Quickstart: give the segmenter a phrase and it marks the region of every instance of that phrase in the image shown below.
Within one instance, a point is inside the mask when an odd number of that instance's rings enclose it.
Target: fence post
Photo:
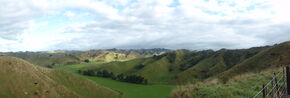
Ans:
[[[266,98],[267,91],[266,90],[266,85],[264,84],[262,85],[263,93],[263,98]]]
[[[286,82],[287,88],[287,95],[290,95],[290,71],[289,73],[290,70],[288,65],[286,68],[286,72],[287,84]]]
[[[283,85],[282,83],[283,87],[283,92],[281,93],[286,94],[287,93],[286,89],[287,89],[286,85],[287,87],[286,82],[286,67],[283,67]]]

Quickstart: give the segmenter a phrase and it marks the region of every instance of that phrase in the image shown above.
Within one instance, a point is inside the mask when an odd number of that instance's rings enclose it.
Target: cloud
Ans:
[[[63,14],[66,16],[70,18],[76,17],[76,14],[70,11],[67,11]]]
[[[271,44],[289,40],[288,33],[290,31],[287,27],[290,21],[289,14],[287,10],[289,1],[285,0],[234,0],[230,1],[226,0],[113,0],[109,1],[105,0],[48,0],[27,0],[23,1],[13,0],[0,0],[3,5],[0,10],[0,39],[10,42],[13,41],[15,45],[0,44],[3,47],[7,50],[10,47],[15,49],[19,46],[23,46],[30,50],[44,50],[67,49],[77,49],[84,50],[88,49],[109,48],[163,48],[178,49],[182,48],[193,49],[245,48]],[[64,16],[70,19],[60,19],[59,24],[55,23],[48,23],[43,26],[52,27],[53,30],[45,29],[50,31],[40,32],[34,32],[42,30],[33,30],[40,28],[30,23],[44,17],[43,21],[51,22],[56,18]],[[29,40],[29,36],[21,37],[23,35],[36,34],[45,41],[40,41],[33,48],[27,43],[33,43],[36,38]],[[52,15],[62,15],[51,18],[45,18]],[[46,38],[45,36],[51,36],[56,38],[54,39]],[[60,25],[62,23],[61,27],[53,25]]]

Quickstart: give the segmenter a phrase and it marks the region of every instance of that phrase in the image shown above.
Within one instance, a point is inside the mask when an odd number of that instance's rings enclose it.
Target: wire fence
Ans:
[[[255,98],[282,98],[286,95],[287,83],[286,72],[286,68],[284,69],[283,67],[283,70],[275,73],[273,73],[273,76],[271,80],[265,84],[262,85],[262,89],[252,97]]]

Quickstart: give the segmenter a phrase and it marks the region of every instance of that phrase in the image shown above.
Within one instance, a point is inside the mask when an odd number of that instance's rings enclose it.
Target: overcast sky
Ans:
[[[231,49],[240,48],[247,48],[255,46],[269,45],[290,40],[290,11],[289,0],[0,0],[0,51],[37,51],[66,49],[71,50],[82,50],[112,48],[150,48],[189,49],[214,49],[227,48]]]

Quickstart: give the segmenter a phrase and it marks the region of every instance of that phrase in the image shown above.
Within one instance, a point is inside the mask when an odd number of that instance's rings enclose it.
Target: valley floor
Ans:
[[[97,83],[97,84],[105,86],[118,91],[122,93],[123,94],[122,98],[165,98],[170,95],[171,91],[175,88],[175,86],[169,85],[160,85],[162,84],[154,85],[142,85],[129,83],[116,81],[114,80],[98,77],[93,77],[80,75],[76,73],[77,69],[82,68],[80,67],[88,66],[88,64],[78,64],[74,65],[71,65],[55,67],[55,69],[63,70],[66,71],[74,73],[79,76],[89,79]]]

